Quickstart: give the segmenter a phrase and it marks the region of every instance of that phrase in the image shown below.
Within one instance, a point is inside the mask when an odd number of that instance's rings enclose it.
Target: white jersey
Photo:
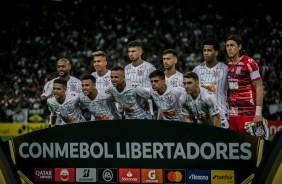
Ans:
[[[105,75],[101,76],[99,76],[97,72],[94,72],[90,74],[93,75],[95,77],[96,81],[96,88],[99,89],[106,89],[110,87],[108,86],[112,86],[111,79],[111,72],[109,69],[108,71]]]
[[[88,109],[95,118],[96,121],[106,120],[110,120],[119,119],[116,113],[117,111],[116,112],[115,100],[112,95],[109,94],[109,91],[100,89],[97,89],[98,91],[96,98],[91,100],[90,98],[86,96],[82,93],[80,95],[80,102],[81,106]]]
[[[54,97],[47,99],[47,104],[51,112],[51,116],[56,116],[60,118],[61,119],[60,124],[57,123],[59,123],[57,120],[56,125],[61,125],[72,123],[77,123],[86,121],[82,114],[79,104],[79,97],[78,95],[74,96],[69,95],[71,94],[66,93],[66,98],[63,104],[59,104],[56,99],[55,97]]]
[[[133,88],[134,87],[137,87],[135,86],[150,88],[151,86],[149,75],[152,71],[156,70],[155,66],[152,64],[146,61],[142,61],[144,62],[140,65],[136,67],[133,66],[132,63],[125,66],[125,70],[124,68],[125,74],[125,80],[127,84],[131,84]]]
[[[167,85],[169,86],[176,87],[181,86],[179,87],[184,87],[183,80],[183,74],[181,72],[177,71],[176,72],[176,73],[168,78],[168,77],[165,76],[165,80]]]
[[[157,105],[159,114],[157,119],[162,119],[172,121],[184,121],[183,116],[181,112],[181,108],[179,98],[185,93],[185,89],[181,87],[172,87],[168,86],[167,90],[163,93],[165,94],[160,95],[155,91],[151,90],[151,95],[154,100],[156,105]]]
[[[150,93],[143,88],[139,87],[134,88],[130,86],[127,85],[122,92],[118,92],[114,86],[113,88],[113,86],[109,88],[110,93],[113,95],[116,101],[123,110],[124,111],[125,119],[147,119],[149,114],[149,111],[145,111],[140,104],[142,104],[143,99],[144,100],[148,100],[150,97]]]
[[[82,85],[81,81],[77,78],[72,76],[70,76],[70,78],[68,82],[67,83],[67,93],[68,93],[72,96],[76,96],[80,93],[82,92]],[[40,95],[46,97],[52,94],[53,90],[53,88],[54,80],[60,78],[58,77],[47,82],[44,86],[43,94]]]
[[[206,65],[202,66],[200,65],[196,66],[193,70],[193,72],[197,73],[197,74],[199,78],[199,82],[200,86],[204,85],[213,86],[215,90],[215,96],[220,110],[221,122],[223,128],[227,128],[229,127],[228,118],[228,100],[227,96],[228,86],[227,78],[228,80],[227,74],[228,76],[228,68],[226,64],[219,62],[218,63],[218,64],[211,68],[207,67]]]
[[[207,124],[209,125],[213,125],[213,121],[212,116],[217,114],[220,113],[214,93],[204,88],[200,87],[200,93],[196,99],[194,100],[191,96],[191,95],[186,93],[181,96],[180,99],[180,104],[182,108],[182,114],[190,117],[194,115],[198,122],[199,123]]]

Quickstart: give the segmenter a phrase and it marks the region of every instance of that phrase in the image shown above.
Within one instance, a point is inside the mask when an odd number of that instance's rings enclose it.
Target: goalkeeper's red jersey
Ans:
[[[256,100],[256,96],[255,89],[251,82],[262,79],[259,72],[259,67],[255,60],[247,56],[243,56],[243,58],[238,63],[234,64],[232,59],[228,59],[228,79],[230,99],[229,104],[230,102],[229,116],[255,116]]]

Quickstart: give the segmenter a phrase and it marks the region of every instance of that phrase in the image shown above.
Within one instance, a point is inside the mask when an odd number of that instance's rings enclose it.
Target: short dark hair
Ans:
[[[215,51],[219,51],[220,45],[218,41],[219,40],[217,40],[213,38],[207,38],[203,40],[201,45],[203,49],[204,45],[212,45]]]
[[[132,47],[140,47],[142,50],[143,48],[142,42],[141,42],[137,40],[133,40],[135,41],[131,41],[129,42],[127,47],[129,48]]]
[[[67,81],[63,79],[59,78],[58,78],[54,80],[54,84],[57,83],[58,84],[62,84],[63,86],[63,87],[67,88]]]
[[[119,66],[115,66],[110,69],[112,71],[123,71],[124,73],[124,68]]]
[[[187,72],[183,74],[183,78],[191,78],[195,80],[196,81],[198,81],[198,77],[197,73],[190,71],[188,72]]]
[[[164,72],[158,69],[156,70],[155,70],[149,74],[149,78],[158,77],[160,77],[163,81],[165,79],[165,75]]]
[[[171,49],[165,49],[167,50],[163,51],[163,55],[166,54],[171,54],[175,56],[176,58],[177,56],[177,52],[175,50]]]
[[[92,82],[93,83],[95,84],[96,83],[96,79],[93,75],[89,74],[86,74],[81,77],[81,81],[84,80],[89,80],[89,78]]]

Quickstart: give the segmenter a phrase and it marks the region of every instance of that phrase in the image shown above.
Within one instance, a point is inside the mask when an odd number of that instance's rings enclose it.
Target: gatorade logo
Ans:
[[[141,173],[142,179],[141,177],[142,183],[163,183],[163,176],[162,169],[141,169]]]
[[[164,173],[166,177],[165,178],[165,182],[163,183],[177,183],[182,184],[186,183],[186,177],[185,170],[183,169],[179,170],[164,170]]]

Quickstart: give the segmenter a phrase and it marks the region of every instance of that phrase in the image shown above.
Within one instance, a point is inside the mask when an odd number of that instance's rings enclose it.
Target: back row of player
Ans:
[[[167,105],[162,105],[162,103],[171,104],[176,104],[176,101],[183,100],[175,90],[181,91],[181,87],[184,87],[187,93],[191,93],[191,88],[190,81],[183,81],[183,74],[177,71],[175,67],[177,60],[177,53],[171,49],[165,50],[163,53],[164,77],[158,71],[152,64],[142,60],[142,43],[137,41],[133,41],[128,43],[128,56],[132,63],[125,66],[124,71],[120,71],[119,67],[114,67],[112,72],[106,68],[107,64],[106,54],[101,51],[94,52],[93,64],[96,71],[92,73],[94,80],[88,75],[82,76],[82,83],[76,78],[68,75],[72,65],[67,60],[63,59],[59,60],[57,66],[59,77],[68,81],[67,86],[68,95],[75,96],[80,92],[82,87],[83,92],[87,97],[87,86],[91,86],[90,81],[94,82],[94,87],[106,93],[118,94],[114,92],[119,88],[117,87],[125,84],[122,79],[122,75],[125,75],[126,87],[134,91],[132,93],[145,96],[144,98],[140,98],[137,104],[145,104],[143,108],[146,112],[146,99],[150,98],[146,93],[151,94],[158,108],[158,119],[177,120],[183,121],[181,117],[177,118],[175,116],[179,114],[184,114],[184,121],[191,121],[188,111],[185,117],[185,112],[178,112],[178,107],[166,109]],[[204,94],[199,95],[199,98],[186,99],[192,108],[193,113],[198,120],[207,120],[209,115],[214,116],[213,121],[216,121],[215,125],[225,128],[229,128],[234,130],[245,131],[243,123],[245,122],[244,115],[238,112],[243,108],[238,107],[234,100],[240,102],[247,110],[248,115],[254,117],[256,104],[262,106],[261,99],[257,100],[255,96],[258,91],[256,87],[249,86],[248,90],[253,90],[250,96],[244,96],[244,91],[242,91],[243,96],[233,96],[230,91],[230,107],[231,113],[227,111],[229,110],[227,99],[228,86],[227,79],[230,79],[229,84],[236,84],[237,88],[231,85],[232,90],[238,89],[240,81],[234,79],[234,74],[237,75],[244,73],[244,77],[253,82],[253,74],[258,72],[258,67],[255,61],[251,59],[251,63],[244,63],[245,59],[240,62],[238,68],[234,68],[233,60],[241,57],[240,49],[242,49],[242,45],[236,36],[226,41],[231,42],[230,47],[235,44],[239,47],[238,52],[228,54],[230,57],[229,63],[233,62],[229,77],[227,65],[217,61],[216,58],[219,52],[219,43],[213,39],[207,39],[203,41],[202,46],[205,65],[196,66],[193,71],[199,78],[199,86],[197,86],[197,78],[193,77],[199,92],[203,93],[205,91],[203,87],[207,88],[214,93],[216,100],[214,108],[210,108],[210,113],[206,114],[201,111],[205,102],[200,99],[210,95],[209,91]],[[123,102],[130,99],[130,95],[123,95],[115,97],[116,107],[121,109],[126,113],[132,111],[131,107],[126,107]],[[53,86],[54,79],[45,84],[43,96],[48,97],[55,88]],[[229,116],[239,117],[239,121],[244,122],[239,124],[233,120],[229,127],[228,120]],[[154,115],[152,100],[149,99],[149,104],[150,114]],[[191,77],[191,73],[184,75],[184,79]],[[250,105],[246,105],[252,98],[254,103]],[[83,99],[87,103],[80,103],[88,105],[91,101]],[[162,78],[165,78],[165,85],[161,84]],[[96,119],[101,120],[106,118],[96,116]],[[173,91],[172,94],[168,95],[168,91]],[[153,89],[155,93],[147,92]],[[102,109],[97,102],[97,108]],[[255,106],[251,111],[249,106]],[[216,115],[220,111],[220,118]],[[261,79],[255,76],[256,81]],[[160,82],[160,87],[156,84]],[[183,91],[178,93],[183,95]],[[219,109],[216,109],[218,103]],[[168,90],[166,86],[170,86]],[[124,85],[121,89],[125,89]],[[149,115],[147,119],[151,119]]]

